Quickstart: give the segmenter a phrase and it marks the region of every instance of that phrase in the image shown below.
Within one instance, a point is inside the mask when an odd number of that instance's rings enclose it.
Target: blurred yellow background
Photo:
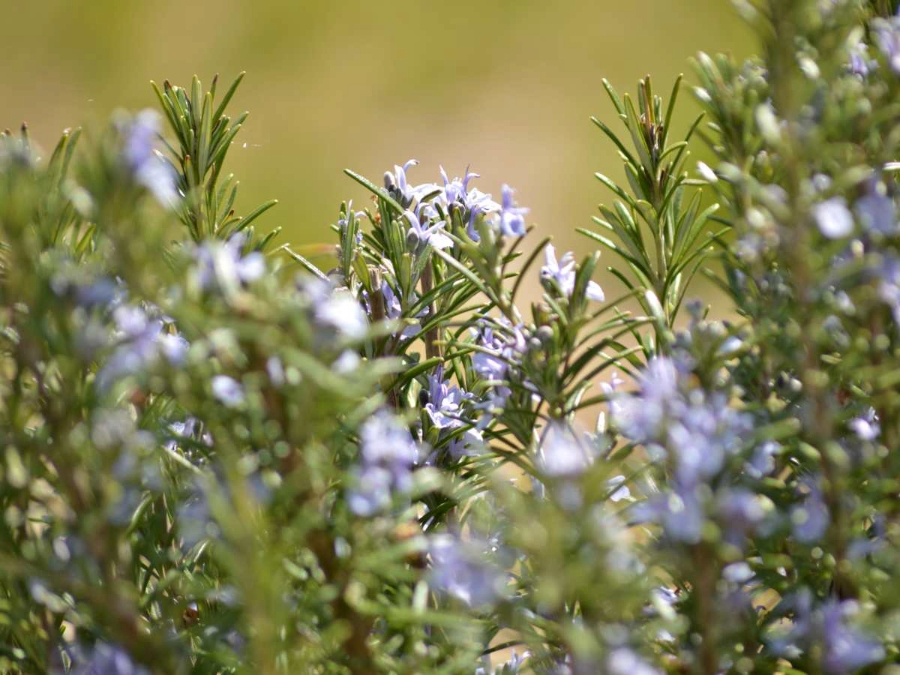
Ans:
[[[326,226],[336,220],[339,203],[348,197],[364,200],[364,191],[341,173],[348,166],[378,181],[385,170],[414,156],[423,163],[410,174],[413,182],[438,181],[439,163],[453,176],[462,174],[467,164],[483,176],[475,185],[497,197],[504,181],[517,189],[519,202],[532,208],[530,220],[557,237],[559,246],[585,253],[593,244],[573,231],[576,226],[588,226],[599,202],[610,198],[591,174],[598,170],[620,178],[621,166],[609,143],[588,119],[593,113],[618,128],[600,81],[605,76],[621,91],[633,91],[640,75],[653,74],[656,92],[667,93],[679,71],[691,78],[687,59],[699,50],[749,53],[749,38],[728,0],[663,0],[479,1],[310,2],[221,0],[136,2],[101,0],[0,0],[0,38],[4,47],[0,95],[0,127],[14,128],[26,119],[37,142],[51,148],[62,128],[104,120],[116,106],[135,108],[155,105],[149,79],[186,85],[194,72],[206,83],[218,71],[226,85],[241,70],[249,71],[230,111],[251,110],[251,115],[231,152],[228,164],[242,182],[237,212],[245,212],[264,199],[279,198],[280,204],[260,221],[260,230],[283,225],[281,240],[304,244],[331,239]],[[683,92],[680,127],[696,109],[688,92]]]

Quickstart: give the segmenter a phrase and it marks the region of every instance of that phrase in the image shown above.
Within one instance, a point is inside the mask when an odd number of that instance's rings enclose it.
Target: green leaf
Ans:
[[[212,116],[212,118],[217,120],[222,117],[227,106],[231,100],[241,82],[246,74],[243,70],[235,79],[230,86],[216,110]]]

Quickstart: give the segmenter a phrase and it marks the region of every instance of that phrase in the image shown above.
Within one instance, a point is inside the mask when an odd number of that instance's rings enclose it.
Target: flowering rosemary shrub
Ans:
[[[622,129],[594,120],[624,160],[624,183],[597,174],[608,193],[584,241],[599,249],[581,260],[535,237],[511,187],[483,193],[476,174],[425,180],[412,159],[375,181],[347,172],[366,192],[363,211],[345,202],[333,228],[335,259],[320,269],[256,222],[275,202],[235,214],[236,180],[222,168],[246,116],[226,113],[241,78],[225,91],[154,85],[160,110],[116,115],[107,129],[79,145],[79,131],[67,131],[49,158],[39,157],[26,132],[0,138],[0,671],[97,675],[240,673],[650,674],[655,673],[900,673],[900,184],[900,23],[895,0],[758,0],[737,5],[759,37],[760,58],[698,55],[694,93],[705,111],[680,137],[671,128],[680,79],[664,101],[644,78],[634,99],[603,83]],[[690,298],[695,275],[703,273],[725,293],[715,312]],[[604,290],[591,279],[602,250],[617,282]],[[713,165],[688,163],[695,135],[712,149]],[[543,294],[528,305],[520,292],[527,278],[539,278]]]

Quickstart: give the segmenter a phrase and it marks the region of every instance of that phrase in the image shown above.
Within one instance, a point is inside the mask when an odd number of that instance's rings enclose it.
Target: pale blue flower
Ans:
[[[402,319],[402,305],[399,297],[387,280],[382,280],[380,291],[382,296],[386,317],[391,320],[398,321]],[[427,315],[428,309],[426,306],[417,316],[417,320],[413,323],[407,322],[399,336],[404,340],[408,340],[418,334],[421,328],[421,318]],[[372,313],[372,307],[367,293],[364,291],[366,306],[370,314]],[[419,297],[413,292],[409,303],[415,303]]]
[[[854,601],[833,602],[826,603],[822,611],[822,632],[824,651],[823,664],[825,671],[831,675],[841,675],[855,672],[871,664],[876,663],[885,658],[885,651],[880,642],[849,624],[847,620],[857,613],[858,607]]]
[[[447,205],[458,204],[465,207],[467,203],[468,188],[468,184],[471,179],[479,177],[479,174],[471,172],[467,168],[463,179],[456,177],[450,180],[442,165],[439,170],[444,183],[443,194],[443,200]]]
[[[183,420],[176,421],[169,424],[166,431],[168,439],[164,444],[167,449],[174,450],[180,446],[182,450],[189,449],[193,445],[198,443],[209,447],[213,447],[213,439],[211,434],[203,429],[202,423],[197,419],[189,415]]]
[[[607,489],[611,491],[609,494],[608,499],[613,502],[619,502],[625,500],[631,500],[632,496],[630,489],[625,484],[625,476],[621,475],[617,475],[606,481]]]
[[[350,219],[358,220],[366,216],[364,211],[352,211],[353,203],[351,199],[347,204],[346,214],[342,214],[338,221],[338,225],[342,240],[349,225]],[[357,230],[355,237],[356,243],[357,245],[361,243],[363,238],[361,230]]]

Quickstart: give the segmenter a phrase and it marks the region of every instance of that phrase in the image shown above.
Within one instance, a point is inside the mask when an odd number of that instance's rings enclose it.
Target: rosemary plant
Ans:
[[[735,4],[757,35],[760,55],[740,64],[727,55],[697,55],[693,92],[704,112],[681,134],[674,128],[682,78],[664,101],[644,77],[633,100],[602,81],[612,106],[593,121],[620,152],[625,182],[596,174],[611,198],[583,234],[600,249],[580,260],[532,232],[515,190],[500,183],[488,194],[476,174],[423,176],[413,159],[371,179],[347,170],[357,201],[342,204],[330,233],[334,257],[319,266],[260,226],[274,201],[236,216],[237,180],[224,169],[229,150],[248,115],[229,116],[242,74],[217,101],[217,87],[153,85],[161,111],[115,114],[108,127],[82,143],[79,130],[67,131],[45,161],[26,130],[0,138],[0,671],[25,674],[412,673],[446,674],[899,673],[900,647],[900,192],[900,21],[895,0],[743,0]],[[700,274],[723,291],[727,303],[712,308],[695,299]],[[606,289],[593,279],[602,252],[615,281]],[[715,161],[694,165],[688,148],[706,142]],[[527,278],[540,280],[539,297],[522,296]]]

